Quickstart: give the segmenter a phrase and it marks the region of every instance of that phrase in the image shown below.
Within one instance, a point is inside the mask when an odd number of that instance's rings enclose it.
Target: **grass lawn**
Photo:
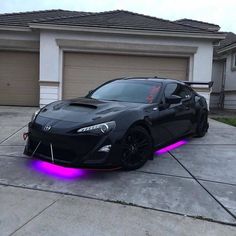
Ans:
[[[222,122],[236,127],[236,117],[219,117],[215,118],[212,118],[220,122]]]

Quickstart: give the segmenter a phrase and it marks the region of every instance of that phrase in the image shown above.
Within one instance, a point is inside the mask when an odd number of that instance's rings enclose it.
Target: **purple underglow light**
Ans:
[[[39,160],[33,160],[31,164],[31,167],[38,172],[54,177],[62,179],[72,179],[81,178],[85,176],[87,172],[86,170],[74,168],[65,167],[57,165]]]
[[[160,155],[172,150],[177,148],[187,143],[187,142],[186,140],[183,140],[179,141],[173,144],[167,146],[161,149],[156,151],[155,154],[156,154]]]

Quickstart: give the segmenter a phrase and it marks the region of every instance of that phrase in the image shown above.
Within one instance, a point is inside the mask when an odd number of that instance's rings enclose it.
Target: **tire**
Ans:
[[[153,148],[152,139],[146,129],[140,126],[137,126],[130,129],[125,136],[122,141],[122,150],[121,161],[121,165],[124,170],[134,170],[139,168],[142,167],[153,154]]]
[[[196,131],[196,137],[201,137],[205,136],[205,135],[207,132],[209,127],[208,120],[208,116],[207,112],[204,112],[200,117],[200,119],[199,119]]]

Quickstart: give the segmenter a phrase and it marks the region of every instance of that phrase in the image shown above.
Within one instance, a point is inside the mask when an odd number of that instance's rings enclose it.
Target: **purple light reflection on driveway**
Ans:
[[[32,160],[30,164],[31,168],[36,171],[56,178],[68,180],[72,179],[76,179],[85,177],[88,173],[89,171],[84,169],[65,167],[57,165],[47,162],[39,160]],[[188,142],[185,140],[181,140],[177,142],[155,151],[155,154],[160,155],[177,148],[186,144]]]
[[[160,155],[172,150],[177,148],[181,146],[186,144],[188,142],[185,140],[181,140],[177,142],[167,146],[156,151],[155,150],[155,154]]]
[[[66,167],[61,166],[50,163],[44,161],[38,160],[32,160],[30,164],[31,168],[36,171],[56,178],[68,180],[69,179],[76,179],[81,178],[87,175],[87,171],[83,169],[74,168]]]

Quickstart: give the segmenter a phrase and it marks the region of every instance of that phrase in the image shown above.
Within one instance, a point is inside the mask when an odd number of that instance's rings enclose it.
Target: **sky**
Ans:
[[[236,24],[235,20],[236,10],[236,0],[224,0],[226,1],[218,0],[121,0],[117,1],[113,0],[45,0],[0,0],[0,13],[5,13],[40,10],[55,9],[59,9],[79,11],[97,12],[121,9],[135,12],[169,20],[175,20],[185,18],[209,22],[220,25],[221,27],[221,31],[230,31],[236,33]]]

